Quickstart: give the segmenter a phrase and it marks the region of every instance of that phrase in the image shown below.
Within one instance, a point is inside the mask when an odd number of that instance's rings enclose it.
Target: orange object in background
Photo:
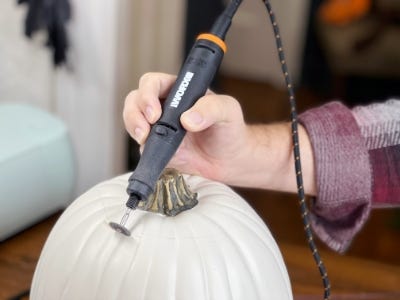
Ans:
[[[372,5],[372,0],[327,0],[321,4],[318,13],[319,17],[325,22],[330,24],[339,25],[345,25],[362,17],[368,13]]]

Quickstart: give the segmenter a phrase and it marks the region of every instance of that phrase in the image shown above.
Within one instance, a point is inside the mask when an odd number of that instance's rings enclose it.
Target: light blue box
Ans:
[[[58,210],[64,208],[72,201],[75,175],[74,156],[67,129],[61,120],[42,110],[31,106],[20,104],[10,104],[0,103],[0,241],[5,239],[46,217]]]

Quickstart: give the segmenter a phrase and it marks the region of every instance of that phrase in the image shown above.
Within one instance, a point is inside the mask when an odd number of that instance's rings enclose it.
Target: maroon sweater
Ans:
[[[364,226],[372,207],[387,207],[400,206],[400,100],[390,100],[383,103],[378,103],[363,107],[356,107],[351,110],[339,102],[332,102],[317,108],[308,111],[300,115],[300,121],[305,127],[310,137],[314,153],[317,178],[317,197],[311,208],[312,226],[314,231],[328,246],[337,251],[344,252],[348,247],[355,235]]]

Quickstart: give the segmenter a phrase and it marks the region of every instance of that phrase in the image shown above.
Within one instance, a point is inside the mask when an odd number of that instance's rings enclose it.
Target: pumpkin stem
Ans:
[[[192,208],[198,204],[197,193],[192,192],[187,185],[181,173],[179,173],[176,169],[168,168],[167,167],[161,175],[159,180],[157,181],[154,193],[150,195],[147,200],[141,200],[136,208],[143,210],[162,214],[168,216],[175,216],[184,211]]]

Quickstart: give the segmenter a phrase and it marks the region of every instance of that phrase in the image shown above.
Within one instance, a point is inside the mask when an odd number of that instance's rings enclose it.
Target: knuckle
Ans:
[[[124,110],[123,108],[122,116],[125,124],[127,124],[131,121],[130,120],[129,116],[130,114],[126,108]]]
[[[224,97],[226,102],[232,107],[236,108],[240,107],[240,104],[238,100],[232,96],[226,95]]]
[[[137,97],[137,91],[135,90],[133,91],[132,91],[126,96],[122,113],[124,120],[135,111],[135,105],[136,107],[135,100]]]
[[[155,100],[158,100],[156,99],[155,99],[154,95],[152,95],[148,93],[142,93],[140,99],[140,104],[141,108],[147,105],[155,104]]]
[[[129,92],[127,96],[125,98],[124,102],[124,106],[129,108],[130,104],[136,100],[134,99],[137,99],[138,90],[134,90],[130,92]]]
[[[160,77],[165,74],[157,72],[146,72],[140,77],[139,82],[139,87],[147,82],[150,82],[160,80]]]
[[[225,96],[225,102],[224,106],[228,107],[234,112],[240,112],[241,110],[241,105],[239,101],[235,98],[231,96]]]
[[[236,117],[242,114],[242,109],[239,101],[235,98],[231,96],[227,95],[222,95],[222,97],[220,97],[220,101],[216,101],[217,104],[218,102],[218,112],[220,116],[220,120],[223,121],[230,121]]]
[[[140,78],[139,81],[139,85],[143,84],[143,82],[147,81],[154,76],[154,72],[146,72],[148,73],[144,73]]]

